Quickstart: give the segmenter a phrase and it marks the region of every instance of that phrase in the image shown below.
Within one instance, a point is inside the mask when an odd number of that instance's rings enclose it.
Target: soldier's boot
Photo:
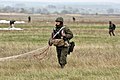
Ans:
[[[60,63],[62,69],[63,68],[64,68],[65,65],[61,64]]]
[[[112,32],[113,36],[115,36],[114,32]]]

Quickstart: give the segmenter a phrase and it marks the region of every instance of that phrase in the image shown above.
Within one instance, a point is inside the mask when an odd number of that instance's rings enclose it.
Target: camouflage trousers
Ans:
[[[67,56],[69,48],[67,47],[56,47],[57,55],[59,64],[65,66],[66,63],[67,65]]]

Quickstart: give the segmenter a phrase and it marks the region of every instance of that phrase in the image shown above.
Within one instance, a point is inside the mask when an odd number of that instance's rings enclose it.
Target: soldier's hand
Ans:
[[[50,46],[52,46],[53,42],[52,39],[49,39],[48,44]]]

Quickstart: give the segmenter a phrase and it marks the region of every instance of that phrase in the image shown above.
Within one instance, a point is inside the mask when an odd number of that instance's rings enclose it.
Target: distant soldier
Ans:
[[[111,37],[111,32],[113,36],[115,36],[114,29],[115,31],[116,25],[111,22],[113,21],[109,21],[109,34]]]
[[[72,37],[73,39],[73,34],[70,29],[64,26],[63,23],[64,21],[62,17],[58,17],[55,21],[55,28],[54,28],[52,33],[51,38],[49,41],[49,45],[52,46],[52,43],[55,47],[56,46],[57,55],[58,61],[62,69],[63,67],[64,69],[65,64],[67,64],[67,60],[65,59],[67,59],[67,55],[69,51],[69,41]]]
[[[73,17],[73,21],[74,23],[76,19],[74,18],[76,17]]]
[[[14,28],[14,24],[15,20],[10,20],[10,28]]]
[[[28,19],[28,23],[32,22],[31,21],[31,17],[29,15]]]

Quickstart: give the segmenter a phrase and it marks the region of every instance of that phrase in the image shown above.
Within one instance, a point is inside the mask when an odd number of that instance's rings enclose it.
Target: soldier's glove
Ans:
[[[51,46],[52,46],[53,42],[54,41],[50,38],[48,42],[48,45]]]

